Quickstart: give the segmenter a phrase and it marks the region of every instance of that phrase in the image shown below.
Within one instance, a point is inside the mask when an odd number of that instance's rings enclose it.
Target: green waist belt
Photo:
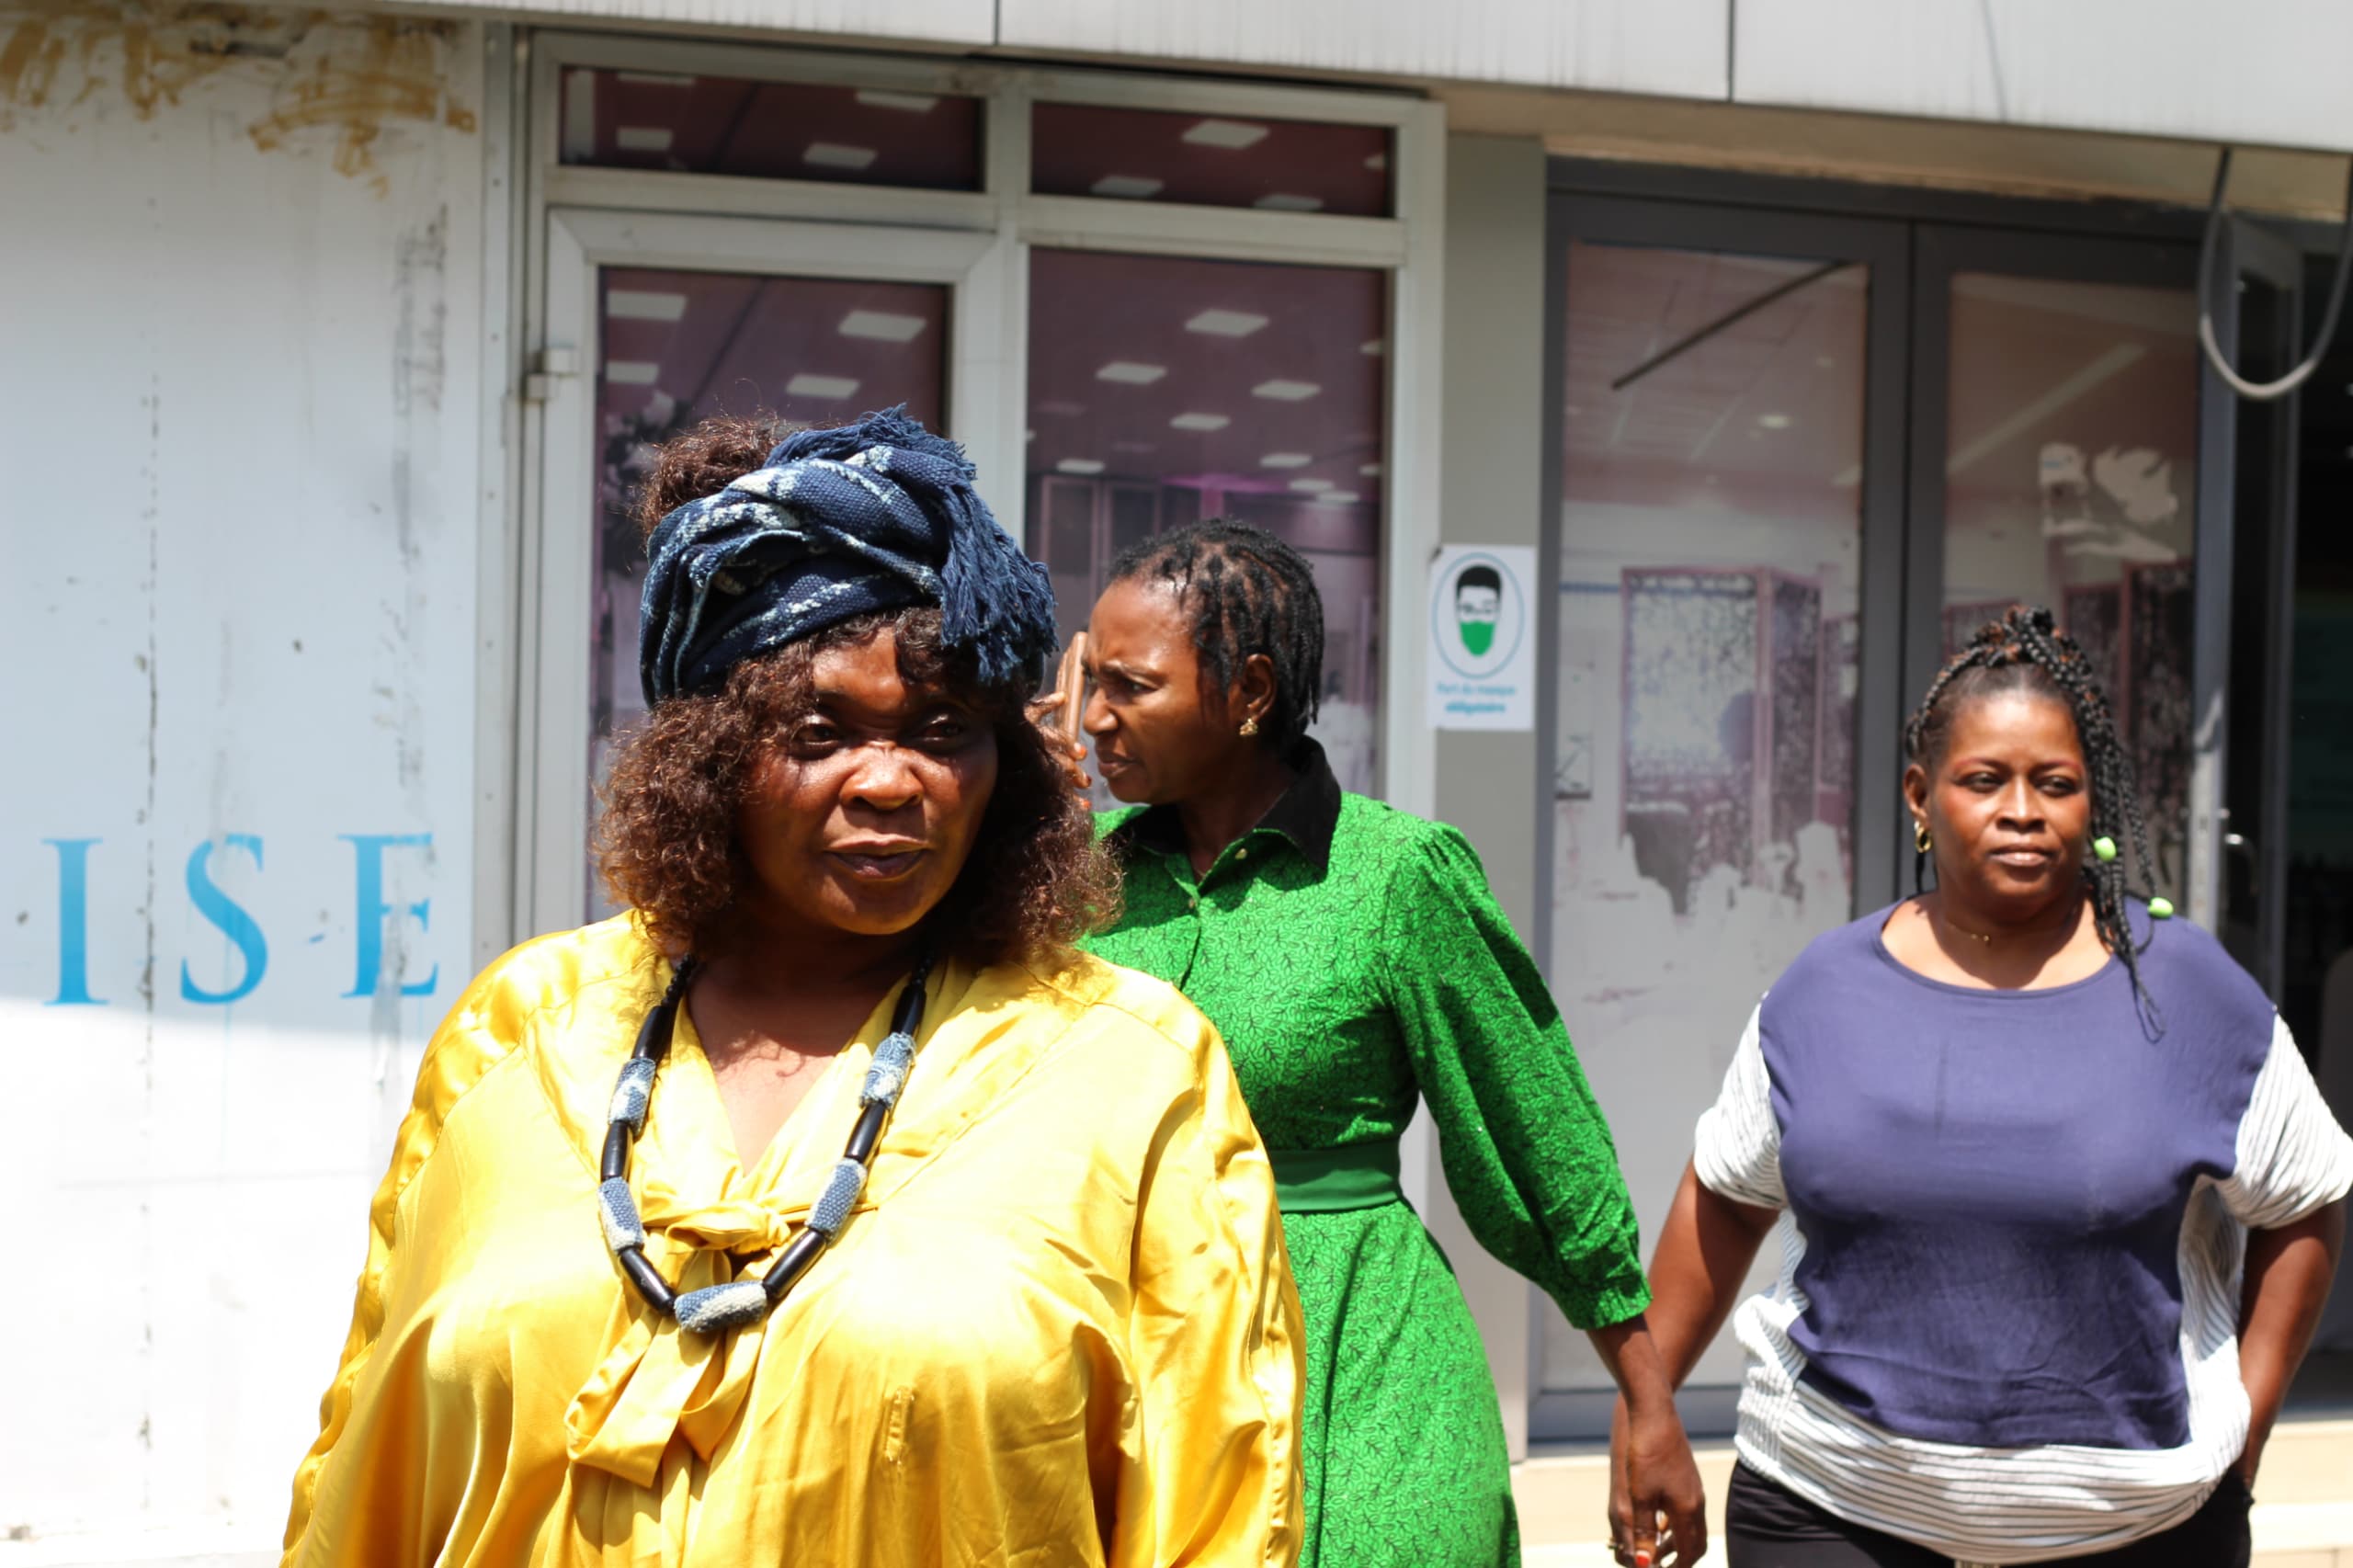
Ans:
[[[1399,1141],[1392,1139],[1325,1148],[1304,1150],[1268,1149],[1275,1177],[1279,1209],[1286,1214],[1337,1212],[1367,1209],[1404,1200],[1400,1180],[1401,1156]]]

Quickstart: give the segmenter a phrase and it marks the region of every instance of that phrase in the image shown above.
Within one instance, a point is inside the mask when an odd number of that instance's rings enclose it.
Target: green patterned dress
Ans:
[[[1475,854],[1458,832],[1341,790],[1312,742],[1297,756],[1302,777],[1273,809],[1196,880],[1172,808],[1129,809],[1103,818],[1107,838],[1127,868],[1126,908],[1119,926],[1087,944],[1103,957],[1176,983],[1222,1031],[1253,1116],[1275,1162],[1288,1244],[1306,1319],[1304,1568],[1492,1568],[1518,1562],[1518,1533],[1499,1409],[1475,1324],[1445,1257],[1397,1187],[1397,1142],[1421,1097],[1430,1105],[1450,1192],[1482,1245],[1543,1288],[1580,1328],[1620,1323],[1648,1304],[1634,1219],[1610,1139],[1541,977],[1493,898]]]

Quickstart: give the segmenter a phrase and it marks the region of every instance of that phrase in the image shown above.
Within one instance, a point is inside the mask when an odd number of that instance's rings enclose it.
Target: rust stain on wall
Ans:
[[[120,107],[142,121],[180,104],[203,83],[227,75],[267,94],[268,108],[244,125],[255,145],[265,152],[321,150],[341,176],[369,181],[381,194],[390,187],[377,156],[390,136],[443,128],[468,134],[477,128],[474,111],[450,97],[451,47],[461,35],[461,24],[442,20],[266,8],[199,0],[0,0],[0,132],[11,131],[24,116],[70,128],[78,115],[101,116]]]
[[[252,58],[282,58],[291,42],[320,19],[318,13],[273,12],[220,4],[95,5],[85,0],[17,0],[0,7],[0,129],[6,129],[13,111],[79,106],[117,93],[139,119],[149,119],[161,108],[177,104],[191,86]]]
[[[288,79],[279,85],[273,112],[247,129],[262,151],[277,150],[306,133],[323,133],[331,140],[333,165],[347,177],[372,177],[381,187],[385,182],[372,154],[389,126],[441,123],[468,133],[476,127],[472,112],[446,101],[444,47],[451,28],[447,23],[373,17],[335,28],[321,48],[303,51],[301,59],[290,60]]]

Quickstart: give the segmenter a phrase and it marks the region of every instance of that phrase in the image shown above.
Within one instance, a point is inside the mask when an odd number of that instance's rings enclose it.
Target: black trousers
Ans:
[[[1743,1465],[1736,1466],[1727,1495],[1726,1533],[1729,1568],[1952,1568],[1953,1560],[1911,1542],[1845,1521]],[[2193,1517],[2167,1530],[2120,1548],[2064,1560],[2067,1563],[2103,1568],[2246,1568],[2250,1559],[2249,1493],[2234,1470]]]

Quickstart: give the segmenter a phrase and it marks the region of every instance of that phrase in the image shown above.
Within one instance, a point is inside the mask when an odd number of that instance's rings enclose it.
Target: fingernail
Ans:
[[[1644,1551],[1638,1550],[1633,1553],[1635,1568],[1651,1568],[1652,1561],[1652,1554]]]

